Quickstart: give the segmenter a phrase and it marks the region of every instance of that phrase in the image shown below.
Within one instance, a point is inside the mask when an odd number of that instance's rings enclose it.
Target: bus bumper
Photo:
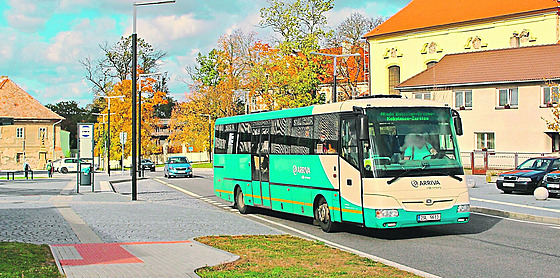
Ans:
[[[377,218],[375,209],[364,209],[365,226],[369,228],[387,229],[388,228],[397,228],[414,227],[447,224],[467,223],[470,218],[470,212],[458,212],[458,205],[446,210],[428,211],[424,211],[420,212],[416,211],[407,211],[403,209],[397,209],[398,213],[398,217],[393,217]]]

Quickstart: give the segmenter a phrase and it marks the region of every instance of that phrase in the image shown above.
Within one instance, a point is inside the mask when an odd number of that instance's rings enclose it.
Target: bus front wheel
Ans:
[[[325,197],[320,197],[317,202],[314,215],[316,220],[323,231],[328,233],[331,232],[335,231],[336,226],[334,222],[332,222],[330,214],[330,210],[328,206],[328,204],[324,198]]]
[[[238,210],[241,214],[245,214],[250,213],[251,208],[245,204],[242,190],[238,187],[236,190],[235,198],[236,202],[235,201]]]

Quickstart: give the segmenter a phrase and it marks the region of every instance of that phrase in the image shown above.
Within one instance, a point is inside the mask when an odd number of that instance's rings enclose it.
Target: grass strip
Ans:
[[[0,277],[64,277],[59,271],[48,245],[38,245],[25,243],[7,242],[0,242]]]
[[[330,247],[319,241],[310,241],[288,235],[260,235],[256,236],[213,236],[197,238],[196,240],[204,244],[239,255],[240,259],[234,262],[211,267],[200,268],[196,273],[203,278],[213,277],[419,277],[414,274],[397,269],[354,254]]]
[[[205,162],[207,163],[194,163],[192,164],[193,168],[213,168],[213,164],[211,163]]]

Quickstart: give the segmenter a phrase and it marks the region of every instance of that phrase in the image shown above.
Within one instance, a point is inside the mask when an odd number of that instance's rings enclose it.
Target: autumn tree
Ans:
[[[124,80],[131,79],[132,65],[132,36],[127,37],[121,37],[120,41],[110,46],[108,42],[98,45],[104,54],[103,58],[95,61],[88,57],[80,61],[86,71],[85,78],[93,84],[92,90],[97,94],[104,94],[113,89],[113,85]],[[157,71],[158,65],[158,61],[165,57],[166,53],[155,49],[148,43],[141,38],[137,38],[137,45],[138,68],[140,73],[148,73]]]
[[[365,82],[364,64],[367,63],[366,58],[366,44],[362,37],[368,32],[374,29],[386,19],[385,17],[377,17],[373,18],[367,17],[360,13],[354,12],[336,27],[332,36],[328,39],[326,48],[320,51],[324,53],[340,55],[343,54],[360,54],[360,56],[345,57],[337,59],[338,95],[338,100],[342,101],[350,99],[356,95],[358,91],[358,84]],[[333,65],[331,61],[328,66],[326,75],[321,76],[322,83],[333,83]]]

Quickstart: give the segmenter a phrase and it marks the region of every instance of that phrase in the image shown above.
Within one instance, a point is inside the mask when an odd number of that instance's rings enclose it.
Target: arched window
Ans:
[[[389,74],[389,94],[399,94],[399,93],[394,87],[400,84],[400,67],[398,66],[391,66],[388,68]]]
[[[437,64],[437,61],[431,61],[427,63],[426,64],[427,68],[431,68],[433,66]]]

